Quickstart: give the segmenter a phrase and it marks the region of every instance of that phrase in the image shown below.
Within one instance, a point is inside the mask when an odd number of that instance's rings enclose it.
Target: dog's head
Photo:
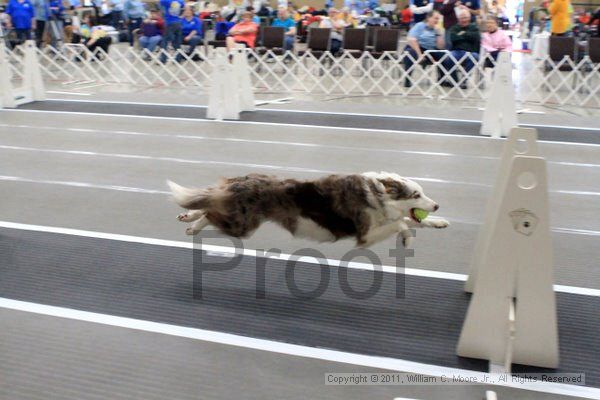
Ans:
[[[385,172],[370,172],[362,174],[371,180],[376,186],[386,207],[396,210],[402,216],[407,216],[418,222],[420,221],[414,216],[414,210],[418,208],[430,212],[434,212],[438,210],[439,206],[437,203],[425,195],[421,186],[417,183],[409,179],[401,177],[398,174]]]

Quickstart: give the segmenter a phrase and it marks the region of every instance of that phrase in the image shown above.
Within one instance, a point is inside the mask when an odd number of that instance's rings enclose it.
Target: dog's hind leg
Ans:
[[[178,220],[182,222],[191,222],[199,219],[206,214],[203,210],[189,210],[188,212],[179,214],[177,217]]]
[[[210,223],[207,217],[203,214],[200,218],[194,221],[190,227],[186,229],[186,234],[189,235],[195,235],[201,231],[203,229]]]

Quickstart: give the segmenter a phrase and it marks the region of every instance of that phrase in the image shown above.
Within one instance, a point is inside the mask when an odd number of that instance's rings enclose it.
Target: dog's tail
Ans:
[[[167,179],[167,183],[171,190],[173,198],[177,204],[186,209],[202,209],[207,208],[210,202],[208,190],[206,189],[196,189],[183,187]]]

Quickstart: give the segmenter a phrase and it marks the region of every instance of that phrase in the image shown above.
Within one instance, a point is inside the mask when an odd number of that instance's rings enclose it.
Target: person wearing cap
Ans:
[[[330,45],[330,53],[335,54],[340,50],[342,43],[343,38],[342,33],[345,26],[344,22],[337,18],[338,14],[338,10],[332,7],[328,11],[328,18],[323,18],[320,23],[319,28],[331,28]]]
[[[236,48],[236,44],[243,44],[249,48],[254,48],[258,31],[258,25],[252,21],[252,12],[244,11],[241,16],[241,20],[229,30],[226,40],[226,45],[228,50],[231,51]]]

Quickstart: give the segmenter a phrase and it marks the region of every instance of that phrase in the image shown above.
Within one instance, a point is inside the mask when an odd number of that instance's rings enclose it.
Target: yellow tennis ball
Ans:
[[[415,208],[417,209],[414,209],[413,214],[418,221],[420,222],[424,220],[428,216],[429,212],[425,210],[419,208]]]

